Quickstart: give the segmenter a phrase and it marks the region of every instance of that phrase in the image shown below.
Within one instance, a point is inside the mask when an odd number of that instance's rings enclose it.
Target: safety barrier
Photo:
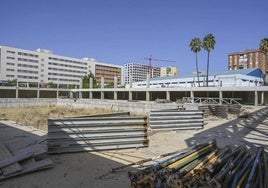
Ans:
[[[116,149],[133,148],[144,147],[148,146],[149,141],[147,138],[147,118],[139,116],[140,117],[133,117],[120,113],[114,113],[112,114],[108,114],[76,117],[72,117],[60,119],[48,119],[48,141],[47,139],[48,151],[50,153],[66,153],[70,152],[91,151],[96,151]]]
[[[151,111],[149,120],[151,129],[156,131],[163,130],[180,130],[195,129],[199,129],[203,128],[203,123],[204,125],[203,118],[203,112],[199,110],[180,110],[182,111],[176,110],[161,110],[157,111]]]

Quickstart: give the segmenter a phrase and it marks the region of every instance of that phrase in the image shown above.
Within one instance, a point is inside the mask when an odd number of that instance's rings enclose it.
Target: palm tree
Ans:
[[[203,39],[203,48],[208,52],[207,59],[207,68],[206,83],[207,87],[208,85],[208,79],[209,67],[209,63],[210,51],[213,50],[216,43],[215,38],[213,35],[214,34],[207,34]]]
[[[260,41],[259,48],[260,50],[264,52],[266,59],[266,68],[268,68],[268,38],[264,38]]]
[[[268,71],[267,73],[268,65],[268,38],[264,38],[260,41],[259,48],[260,50],[264,52],[266,60],[265,71],[265,77],[264,81],[265,81],[267,85],[268,81]]]
[[[191,41],[189,46],[190,46],[192,53],[193,51],[196,55],[196,67],[198,82],[198,86],[200,87],[199,77],[198,62],[197,53],[201,51],[202,43],[202,42],[199,38],[195,37],[197,38],[193,38]]]

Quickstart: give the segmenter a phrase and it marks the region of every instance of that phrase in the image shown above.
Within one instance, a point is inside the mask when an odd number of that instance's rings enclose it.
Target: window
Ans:
[[[7,50],[7,53],[15,54],[15,51],[13,51]]]
[[[12,63],[8,62],[5,64],[14,66],[15,64],[16,63]]]
[[[27,59],[23,58],[18,58],[18,61],[22,61],[29,62],[38,63],[38,60]]]
[[[33,68],[37,68],[39,67],[35,65],[21,64],[19,62],[18,67],[24,67]]]
[[[16,70],[14,69],[6,69],[6,71],[11,71],[11,72]]]
[[[18,55],[20,55],[32,57],[36,57],[37,59],[38,55],[33,54],[29,53],[18,52]]]

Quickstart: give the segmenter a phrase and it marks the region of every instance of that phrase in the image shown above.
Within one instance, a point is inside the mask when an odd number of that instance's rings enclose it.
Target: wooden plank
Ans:
[[[33,153],[31,153],[27,152],[29,153],[22,153],[18,155],[10,157],[7,159],[0,161],[0,168],[2,168],[10,165],[15,163],[26,159],[31,157],[32,155],[33,157]]]
[[[14,163],[14,164],[8,166],[1,169],[2,173],[5,175],[9,175],[17,172],[22,170],[22,166],[18,163]],[[11,158],[13,156],[7,148],[3,143],[0,143],[0,161],[1,161]]]
[[[31,162],[24,165],[23,164],[23,169],[19,172],[11,174],[12,175],[5,176],[1,175],[0,178],[0,180],[6,179],[12,177],[28,173],[33,172],[39,170],[50,168],[52,167],[53,163],[51,160],[52,159],[46,158],[48,159],[45,159],[38,161]]]

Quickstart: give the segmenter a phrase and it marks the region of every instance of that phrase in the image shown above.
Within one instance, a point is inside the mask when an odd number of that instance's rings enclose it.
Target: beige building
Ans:
[[[238,52],[230,53],[228,55],[228,70],[246,69],[251,68],[260,68],[263,72],[267,74],[268,72],[268,66],[266,63],[265,55],[261,50],[257,49],[254,49],[250,50],[246,50],[242,52]]]
[[[178,75],[178,71],[177,67],[173,66],[169,66],[165,67],[161,67],[161,77],[175,76]]]
[[[105,78],[104,79],[104,83],[105,85],[109,84],[113,84],[114,82],[114,78],[116,77],[117,79],[117,83],[122,85],[123,84],[122,82],[123,66],[109,64],[105,63],[101,63],[99,62],[95,64],[95,75],[96,81],[97,83],[101,83],[101,77]]]

